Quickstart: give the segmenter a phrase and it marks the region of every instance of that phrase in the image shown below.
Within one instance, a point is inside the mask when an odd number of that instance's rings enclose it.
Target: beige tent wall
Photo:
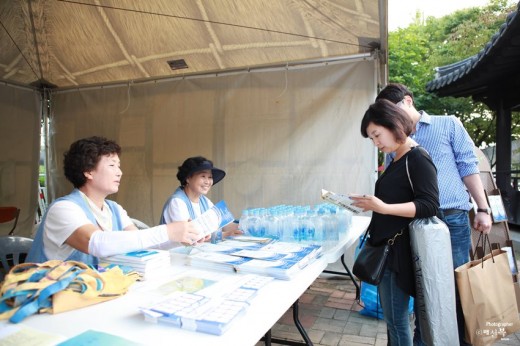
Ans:
[[[123,205],[130,215],[152,225],[158,224],[164,201],[178,185],[176,178],[177,168],[188,156],[202,155],[213,160],[216,166],[226,170],[227,177],[212,189],[210,197],[214,202],[224,198],[237,219],[243,209],[280,204],[320,204],[320,188],[343,192],[371,192],[375,181],[376,153],[371,142],[360,135],[360,122],[366,108],[376,96],[377,61],[367,58],[307,66],[203,76],[171,80],[55,92],[52,96],[52,106],[49,171],[51,199],[68,193],[72,187],[62,176],[62,154],[75,139],[99,134],[115,140],[123,146],[122,161],[123,179],[118,194],[109,197]]]
[[[38,166],[40,150],[40,131],[41,103],[40,93],[29,88],[15,86],[7,84],[0,84],[0,206],[15,206],[21,209],[19,220],[14,235],[30,235],[34,224],[38,200]],[[0,224],[0,235],[7,235],[13,223]]]

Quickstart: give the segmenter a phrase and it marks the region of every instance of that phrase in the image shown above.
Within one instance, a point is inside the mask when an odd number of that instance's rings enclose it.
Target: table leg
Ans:
[[[265,334],[263,339],[266,346],[271,346],[271,339],[272,333],[271,335],[271,330],[270,328],[266,334]]]
[[[268,331],[262,339],[266,346],[270,346],[272,342],[279,344],[286,345],[291,345],[298,346],[300,345],[313,346],[313,344],[304,328],[299,319],[299,298],[292,304],[293,315],[293,319],[294,323],[301,335],[305,342],[305,343],[295,341],[273,338],[271,336],[271,330]]]
[[[310,345],[312,346],[313,344],[305,330],[301,323],[299,319],[299,299],[297,299],[293,305],[293,319],[296,326],[304,340],[306,344],[306,345]]]
[[[344,258],[344,254],[342,254],[340,259],[342,264],[346,271],[346,273],[334,271],[326,270],[323,272],[328,273],[342,275],[348,275],[355,286],[356,288],[356,300],[360,300],[360,288],[353,275],[348,267],[345,262]]]

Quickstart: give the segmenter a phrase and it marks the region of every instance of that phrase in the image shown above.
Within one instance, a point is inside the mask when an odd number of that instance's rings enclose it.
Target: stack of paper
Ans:
[[[169,251],[161,250],[141,250],[139,251],[131,252],[123,254],[106,257],[100,259],[100,265],[104,267],[104,264],[117,265],[129,268],[140,273],[145,278],[159,273],[170,266],[170,255]]]
[[[206,269],[213,270],[239,272],[239,266],[244,263],[250,261],[250,259],[233,256],[229,254],[222,253],[216,252],[192,252],[186,259],[186,265],[189,265]]]
[[[245,242],[230,240],[225,240],[225,241],[214,243],[205,242],[201,244],[197,244],[193,249],[193,252],[216,252],[220,253],[229,254],[242,250],[246,250],[259,249],[263,248],[266,244],[260,244],[253,242]]]
[[[280,279],[287,280],[321,255],[321,246],[315,245],[305,245],[282,242],[273,242],[258,250],[243,250],[233,253],[232,255],[241,257],[252,258],[252,260],[239,266],[240,270],[253,273],[271,276]]]
[[[229,329],[231,322],[244,313],[249,306],[249,302],[253,299],[259,289],[272,280],[272,278],[258,276],[251,274],[240,278],[239,284],[234,288],[227,292],[222,296],[212,297],[199,293],[177,292],[171,295],[167,299],[139,308],[145,317],[145,320],[151,322],[165,322],[177,327],[194,331],[218,335],[222,334]]]
[[[323,253],[322,246],[318,245],[304,245],[287,242],[274,242],[266,246],[262,249],[269,251],[285,254],[285,259],[291,261],[295,261],[305,265],[309,264],[317,258],[321,257]]]
[[[196,247],[186,259],[186,264],[188,265],[210,269],[250,273],[271,276],[275,278],[287,280],[317,258],[321,256],[322,252],[321,246],[315,245],[305,245],[282,242],[274,242],[264,245],[253,242],[248,244],[247,242],[232,242],[233,246],[229,246],[232,241],[226,241],[209,249],[205,246],[200,248]]]
[[[255,273],[263,275],[268,275],[278,279],[288,280],[295,274],[306,266],[298,262],[286,260],[265,260],[253,259],[247,262],[240,266],[240,270],[242,270],[245,272]]]
[[[225,299],[242,302],[246,302],[250,303],[260,289],[268,283],[275,279],[272,277],[264,276],[253,274],[247,274],[242,276],[239,284],[234,288],[229,290],[224,296]]]

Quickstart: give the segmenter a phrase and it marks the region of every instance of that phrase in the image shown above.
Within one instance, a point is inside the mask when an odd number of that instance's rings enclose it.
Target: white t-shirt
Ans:
[[[173,198],[170,202],[164,213],[164,216],[166,223],[177,221],[188,221],[191,217],[188,208],[186,204],[182,199],[178,198]],[[196,217],[201,216],[201,210],[200,203],[195,203],[190,201]],[[211,208],[214,204],[208,199],[208,208]]]
[[[75,249],[67,244],[65,242],[75,230],[82,226],[92,223],[80,206],[71,201],[62,200],[55,203],[50,207],[47,214],[43,232],[44,251],[47,258],[65,260]],[[127,213],[118,203],[117,205],[121,218],[123,228],[130,226],[132,222]],[[110,230],[104,229],[104,231],[112,231]],[[110,210],[107,206],[106,209]]]

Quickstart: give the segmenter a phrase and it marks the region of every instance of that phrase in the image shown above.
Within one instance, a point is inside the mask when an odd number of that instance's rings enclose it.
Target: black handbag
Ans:
[[[386,266],[391,247],[394,243],[396,237],[402,235],[403,229],[392,238],[380,245],[376,246],[373,245],[367,240],[368,230],[367,230],[360,245],[362,247],[353,265],[353,274],[359,279],[364,282],[377,286],[380,282],[383,276]]]

